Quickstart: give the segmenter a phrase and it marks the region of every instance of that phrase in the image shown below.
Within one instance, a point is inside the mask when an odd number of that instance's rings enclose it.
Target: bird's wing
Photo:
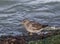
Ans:
[[[34,22],[31,21],[32,26],[33,28],[38,30],[41,29],[42,25],[40,23]]]

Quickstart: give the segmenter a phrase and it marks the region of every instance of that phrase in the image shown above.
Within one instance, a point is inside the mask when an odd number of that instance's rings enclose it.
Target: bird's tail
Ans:
[[[47,27],[49,25],[43,25],[43,28]]]

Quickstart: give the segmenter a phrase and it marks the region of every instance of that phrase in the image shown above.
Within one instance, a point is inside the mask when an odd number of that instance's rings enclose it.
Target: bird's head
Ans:
[[[24,19],[19,23],[24,24],[25,24],[29,22],[30,21],[26,18],[27,19]]]

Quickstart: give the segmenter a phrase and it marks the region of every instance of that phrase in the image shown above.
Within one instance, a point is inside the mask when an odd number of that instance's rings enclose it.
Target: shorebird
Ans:
[[[29,33],[31,36],[33,32],[34,33],[41,32],[43,29],[44,28],[48,26],[49,25],[44,25],[37,22],[28,20],[29,19],[25,19],[23,20],[19,23],[23,24],[26,29]]]

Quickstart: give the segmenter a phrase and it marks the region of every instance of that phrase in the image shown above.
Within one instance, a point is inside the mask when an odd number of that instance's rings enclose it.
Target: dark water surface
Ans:
[[[13,35],[17,35],[18,33],[18,35],[23,33],[26,32],[22,25],[19,23],[22,19],[27,18],[30,20],[33,20],[43,24],[48,24],[50,26],[60,26],[60,1],[58,0],[52,0],[54,1],[50,0],[49,1],[47,0],[23,0],[25,1],[21,0],[0,0],[0,36],[3,35],[11,35],[9,34]]]

